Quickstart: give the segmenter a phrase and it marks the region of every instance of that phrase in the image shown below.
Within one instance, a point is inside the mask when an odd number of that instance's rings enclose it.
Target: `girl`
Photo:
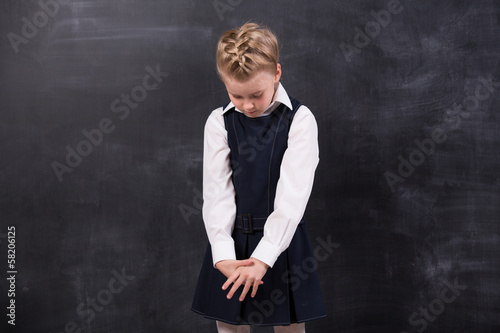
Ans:
[[[318,162],[317,123],[309,109],[288,96],[280,81],[282,71],[279,62],[279,47],[275,35],[268,29],[252,23],[248,23],[239,28],[225,32],[218,42],[216,58],[218,74],[226,87],[231,103],[212,112],[206,123],[204,139],[203,190],[203,216],[209,243],[194,298],[192,310],[217,321],[218,332],[250,332],[250,325],[274,326],[275,332],[305,332],[304,322],[325,316],[317,275],[310,263],[314,259],[303,216],[312,187],[315,170]],[[239,297],[233,297],[241,286]]]

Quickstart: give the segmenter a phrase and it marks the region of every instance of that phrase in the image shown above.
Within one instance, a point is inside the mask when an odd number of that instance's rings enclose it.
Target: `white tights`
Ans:
[[[233,325],[218,321],[216,321],[217,327],[219,333],[250,333],[250,326],[246,325]],[[305,325],[303,322],[298,324],[294,324],[287,326],[274,326],[274,333],[305,333]]]

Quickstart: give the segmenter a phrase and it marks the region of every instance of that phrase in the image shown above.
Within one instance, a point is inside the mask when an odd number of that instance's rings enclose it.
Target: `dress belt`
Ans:
[[[239,214],[236,218],[235,229],[241,229],[244,234],[251,234],[255,231],[263,231],[266,222],[268,217],[254,217],[250,214]],[[299,222],[299,226],[300,225],[305,223],[304,218]]]

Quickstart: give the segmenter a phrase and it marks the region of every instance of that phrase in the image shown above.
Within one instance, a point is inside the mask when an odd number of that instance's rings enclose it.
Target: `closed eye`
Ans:
[[[262,91],[261,93],[257,94],[255,94],[251,95],[251,98],[253,98],[257,99],[262,97],[263,95]],[[239,99],[238,100],[243,98],[242,96],[238,95],[233,95],[231,96],[235,99]]]

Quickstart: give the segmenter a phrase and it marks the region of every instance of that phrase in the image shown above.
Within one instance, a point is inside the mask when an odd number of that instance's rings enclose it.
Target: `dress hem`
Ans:
[[[204,318],[212,320],[220,321],[228,324],[242,326],[246,325],[253,326],[263,327],[276,326],[288,326],[292,324],[304,323],[306,322],[315,320],[323,318],[327,316],[326,314],[310,318],[295,321],[291,322],[273,323],[257,324],[256,322],[255,324],[249,323],[239,323],[231,321],[226,319],[209,316],[204,313],[193,308],[191,308],[192,311],[203,316]]]

